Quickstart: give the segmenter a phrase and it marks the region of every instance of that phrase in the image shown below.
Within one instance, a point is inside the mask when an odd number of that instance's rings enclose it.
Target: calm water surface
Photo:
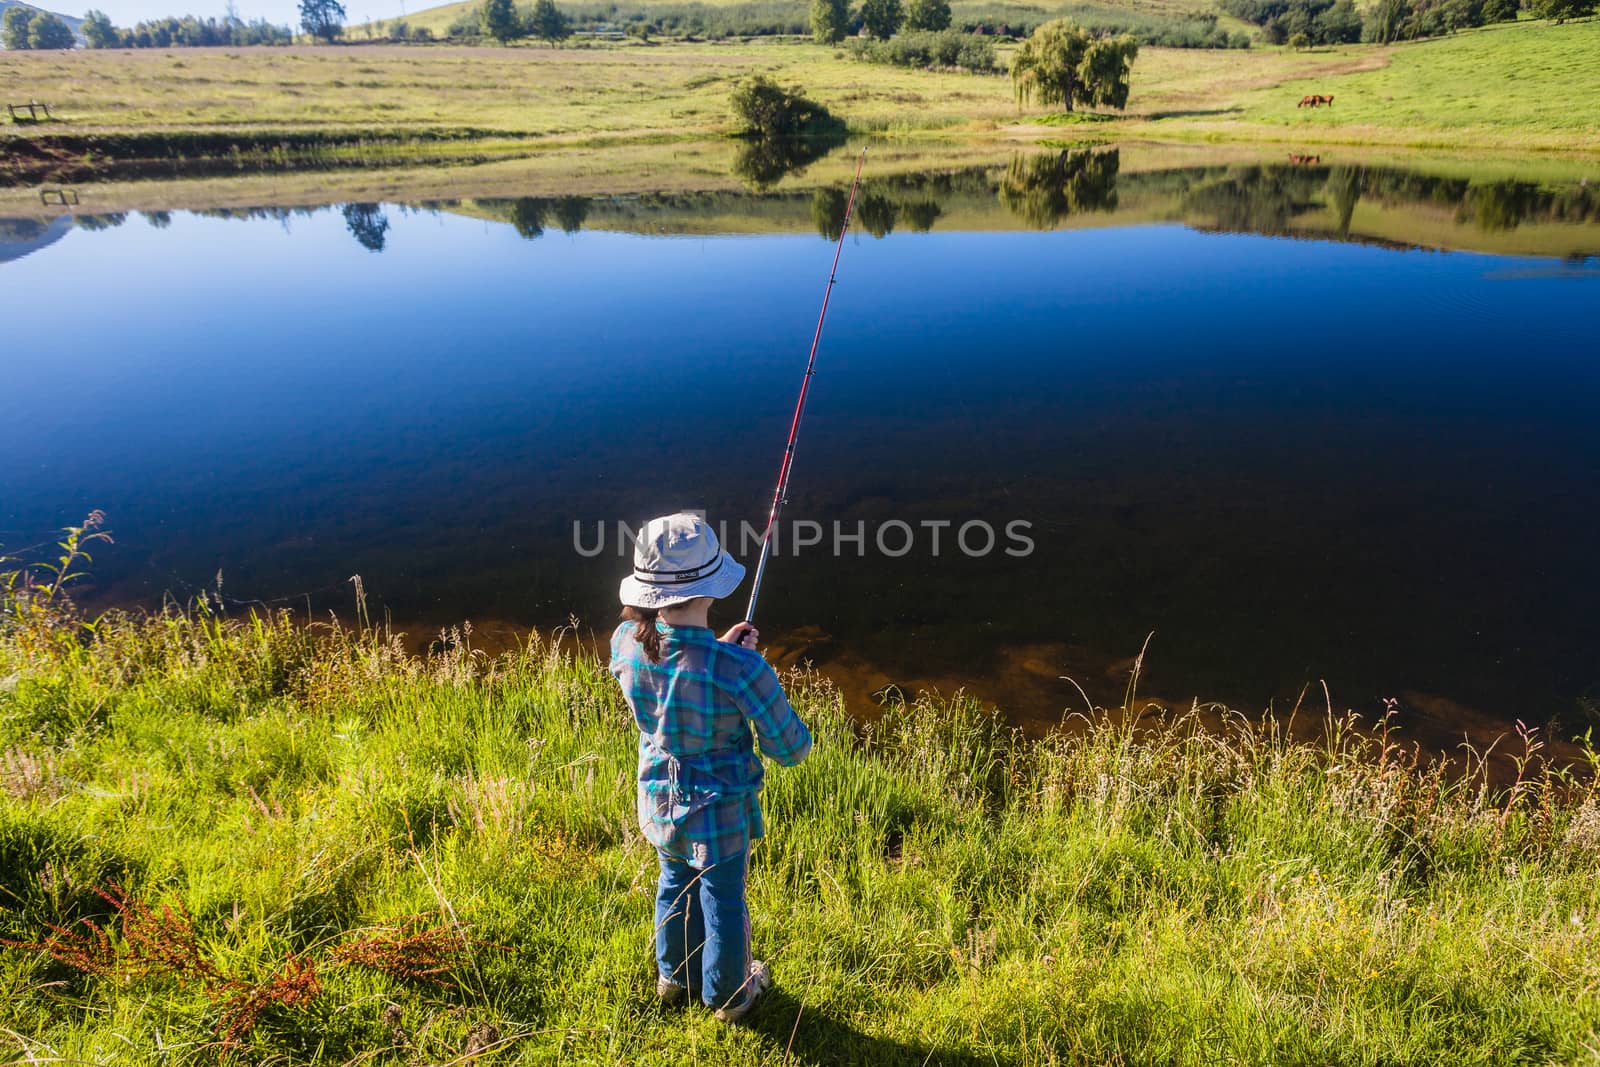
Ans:
[[[1404,692],[1434,693],[1508,717],[1580,720],[1600,681],[1600,368],[1599,223],[1587,188],[1465,182],[1397,171],[1279,168],[1119,174],[1115,163],[1049,154],[988,171],[902,178],[872,186],[844,258],[797,465],[789,518],[867,530],[865,555],[818,546],[774,562],[762,606],[765,629],[859,679],[965,681],[1003,700],[1022,648],[1034,675],[1015,695],[1023,714],[1050,714],[1077,699],[1056,674],[1132,656],[1152,630],[1146,689],[1260,707],[1320,678],[1357,706]],[[831,250],[817,233],[838,216],[841,189],[768,194],[359,205],[229,216],[183,213],[0,222],[0,282],[41,299],[9,320],[4,346],[9,415],[0,425],[0,543],[27,546],[95,506],[107,510],[118,541],[95,562],[99,599],[150,603],[216,586],[230,599],[350,611],[349,575],[360,573],[377,609],[415,630],[461,621],[609,626],[621,560],[579,554],[572,530],[694,506],[736,526],[763,518]],[[955,526],[1027,522],[1032,554],[970,557],[952,545]],[[1543,233],[1560,256],[1429,250],[1417,244],[1509,248]],[[895,519],[914,528],[912,552],[888,559],[873,533]],[[927,523],[949,521],[936,557]]]

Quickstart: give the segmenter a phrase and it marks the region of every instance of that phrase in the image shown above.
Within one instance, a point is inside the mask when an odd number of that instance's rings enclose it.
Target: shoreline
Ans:
[[[357,48],[187,49],[0,54],[0,77],[58,110],[63,121],[0,128],[0,184],[93,180],[139,173],[189,173],[493,159],[574,147],[673,145],[721,137],[728,133],[727,92],[742,76],[761,70],[794,82],[843,121],[853,138],[941,139],[1003,144],[1061,139],[1243,144],[1319,148],[1508,153],[1592,161],[1600,159],[1600,126],[1552,103],[1558,97],[1588,98],[1600,90],[1557,71],[1526,70],[1514,97],[1495,98],[1481,79],[1459,82],[1460,69],[1584,52],[1600,41],[1600,20],[1558,26],[1522,21],[1404,45],[1349,45],[1303,52],[1268,47],[1218,54],[1203,50],[1150,47],[1141,51],[1127,112],[1023,115],[1012,100],[1009,77],[887,67],[861,62],[836,49],[798,41],[749,40],[557,49],[374,45]],[[1337,91],[1339,108],[1300,113],[1290,102],[1308,87]]]

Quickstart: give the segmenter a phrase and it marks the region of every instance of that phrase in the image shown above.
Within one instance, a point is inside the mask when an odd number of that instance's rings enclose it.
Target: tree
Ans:
[[[1531,0],[1530,9],[1535,17],[1553,20],[1559,24],[1570,18],[1579,18],[1594,13],[1596,9],[1596,0]]]
[[[484,0],[480,13],[480,21],[484,32],[503,44],[524,34],[524,27],[512,0]]]
[[[29,22],[28,35],[28,47],[37,50],[54,50],[71,49],[76,46],[76,39],[70,27],[60,18],[49,12],[41,10],[33,13]]]
[[[1519,0],[1485,0],[1482,9],[1482,16],[1485,23],[1493,23],[1513,21],[1517,19],[1520,4]]]
[[[1311,43],[1309,36],[1304,32],[1297,32],[1290,35],[1287,42],[1289,47],[1297,51],[1303,50],[1309,48]]]
[[[330,43],[342,34],[346,11],[340,0],[300,0],[299,7],[302,27],[306,33],[319,37]]]
[[[88,47],[98,49],[116,47],[119,42],[119,37],[108,16],[103,12],[92,8],[85,16],[82,28]]]
[[[1011,69],[1015,93],[1020,105],[1036,100],[1043,105],[1056,105],[1072,112],[1076,104],[1124,108],[1128,98],[1130,66],[1138,54],[1138,44],[1132,36],[1098,37],[1065,18],[1042,24],[1024,43],[1014,58]]]
[[[904,11],[900,0],[862,0],[861,15],[863,24],[872,36],[882,39],[892,37],[899,29],[904,20]]]
[[[848,32],[849,14],[848,0],[813,0],[811,11],[811,23],[815,42],[823,44],[838,44]]]
[[[6,7],[0,27],[0,42],[9,50],[26,50],[30,48],[28,37],[29,33],[29,24],[33,13],[31,9],[20,6]]]
[[[1363,35],[1367,40],[1386,44],[1399,39],[1405,19],[1410,12],[1409,0],[1377,0],[1376,4],[1369,8],[1365,17]]]
[[[951,20],[951,13],[948,0],[910,0],[907,12],[907,29],[925,31],[942,31],[949,28]]]
[[[563,40],[571,35],[571,27],[567,16],[558,8],[553,0],[536,0],[529,22],[529,30],[533,35],[555,47]]]

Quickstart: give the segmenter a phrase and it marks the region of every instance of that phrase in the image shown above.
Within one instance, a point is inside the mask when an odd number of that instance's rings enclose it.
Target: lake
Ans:
[[[1372,709],[1382,700],[1582,726],[1600,699],[1600,339],[1600,189],[1583,179],[1314,159],[1151,164],[1132,149],[1028,149],[954,166],[869,174],[839,273],[797,458],[783,550],[769,568],[759,621],[782,661],[814,660],[859,701],[881,686],[967,688],[1026,721],[1047,721],[1084,700],[1117,697],[1148,634],[1140,691],[1179,701],[1216,698],[1252,712],[1327,682],[1338,705]],[[750,560],[738,526],[763,522],[846,193],[843,184],[784,173],[793,160],[740,160],[741,187],[596,195],[504,196],[208,210],[95,211],[91,203],[0,220],[0,278],[11,297],[4,357],[9,416],[0,427],[0,544],[26,549],[93,508],[106,509],[117,543],[96,556],[90,605],[144,604],[218,591],[233,612],[258,604],[353,616],[352,574],[361,574],[373,615],[420,636],[470,618],[482,643],[530,626],[609,631],[624,562],[615,525],[687,506],[728,524],[730,547]]]

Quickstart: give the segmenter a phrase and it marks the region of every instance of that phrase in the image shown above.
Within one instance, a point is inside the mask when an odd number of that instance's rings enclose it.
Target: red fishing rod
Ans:
[[[745,623],[752,623],[771,546],[781,509],[785,503],[797,438],[815,365],[816,357],[843,244],[851,219],[866,153],[863,146],[850,192],[806,366],[793,416],[754,576],[751,595],[745,618]]]

